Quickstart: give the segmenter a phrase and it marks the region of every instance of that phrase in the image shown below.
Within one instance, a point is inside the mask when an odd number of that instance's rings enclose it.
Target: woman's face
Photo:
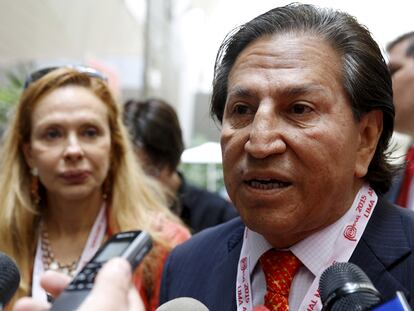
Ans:
[[[111,139],[107,107],[93,92],[83,87],[77,86],[67,86],[53,91],[40,99],[32,111],[31,123],[31,135],[30,142],[24,146],[25,157],[29,167],[38,169],[39,179],[46,189],[48,197],[63,200],[83,200],[102,191],[102,185],[108,173],[110,165]]]

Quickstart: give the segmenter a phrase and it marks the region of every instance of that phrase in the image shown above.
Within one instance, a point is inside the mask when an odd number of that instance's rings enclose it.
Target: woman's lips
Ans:
[[[80,184],[84,182],[89,176],[90,175],[89,172],[85,171],[81,171],[79,172],[68,172],[61,174],[60,175],[60,176],[66,183],[71,184]]]

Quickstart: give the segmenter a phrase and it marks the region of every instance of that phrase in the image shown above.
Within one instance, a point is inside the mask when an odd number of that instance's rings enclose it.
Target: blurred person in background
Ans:
[[[91,68],[79,66],[48,68],[34,72],[28,78],[14,114],[4,135],[0,159],[0,183],[2,190],[0,205],[0,250],[16,259],[22,277],[19,289],[15,297],[32,296],[41,301],[47,301],[46,292],[41,288],[39,280],[42,273],[50,269],[72,276],[93,256],[101,244],[115,232],[131,230],[144,230],[150,232],[155,246],[135,272],[134,283],[141,296],[147,310],[154,310],[158,303],[160,278],[164,261],[171,248],[189,237],[189,232],[167,207],[165,198],[151,179],[146,176],[136,159],[122,120],[121,110],[110,91],[105,77]]]
[[[387,49],[389,60],[389,67],[392,77],[395,111],[395,131],[409,136],[411,140],[406,156],[406,162],[403,170],[395,177],[393,185],[387,196],[390,201],[404,207],[414,210],[414,111],[414,32],[410,32],[400,36],[388,44]]]
[[[177,115],[173,107],[162,99],[149,99],[144,101],[132,100],[127,101],[124,106],[124,121],[128,128],[138,158],[142,161],[144,170],[150,175],[159,180],[166,188],[169,193],[171,210],[177,215],[189,226],[193,233],[224,222],[237,216],[237,212],[232,204],[219,195],[195,186],[187,182],[182,173],[177,170],[184,147],[181,129]]]

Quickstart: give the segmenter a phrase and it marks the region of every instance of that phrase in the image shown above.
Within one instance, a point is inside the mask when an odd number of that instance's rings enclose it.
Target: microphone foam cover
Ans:
[[[181,298],[176,298],[169,301],[163,304],[155,310],[158,311],[209,311],[207,307],[204,304],[197,300],[193,298],[187,297],[179,297]]]
[[[319,286],[320,294],[322,302],[323,303],[336,291],[344,287],[347,283],[354,284],[367,284],[372,286],[373,291],[357,290],[355,292],[341,296],[336,298],[336,302],[332,303],[331,311],[352,310],[364,310],[381,302],[381,299],[379,298],[379,294],[366,274],[355,264],[347,262],[340,262],[334,264],[325,270],[320,277]]]
[[[2,306],[5,306],[13,296],[17,289],[19,285],[20,281],[20,274],[18,269],[14,261],[8,256],[0,251],[0,302]]]

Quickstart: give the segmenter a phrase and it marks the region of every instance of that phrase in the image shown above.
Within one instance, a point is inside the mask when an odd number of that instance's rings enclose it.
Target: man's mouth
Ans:
[[[291,183],[278,180],[274,179],[254,179],[244,182],[246,183],[251,187],[256,189],[265,190],[270,190],[283,188],[287,187],[292,184]]]

